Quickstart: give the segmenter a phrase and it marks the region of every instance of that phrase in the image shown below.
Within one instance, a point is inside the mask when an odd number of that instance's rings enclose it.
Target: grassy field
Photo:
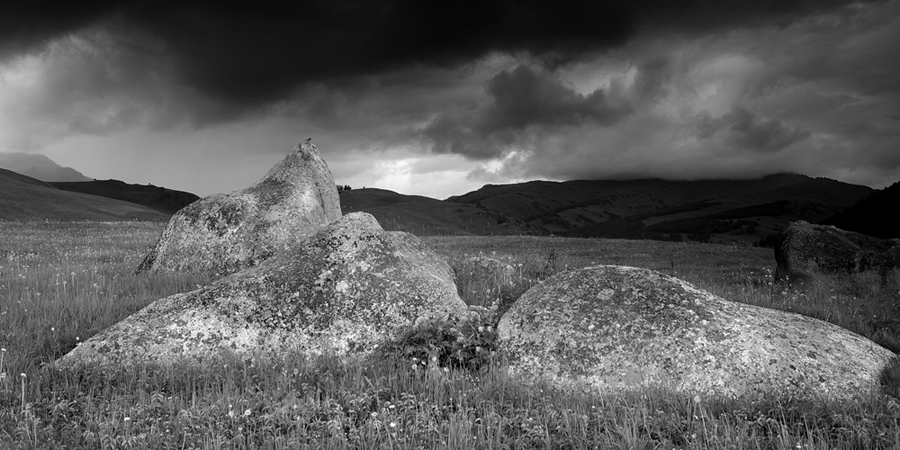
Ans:
[[[47,365],[74,345],[156,299],[207,283],[202,277],[178,274],[134,276],[133,271],[161,230],[162,223],[30,223],[0,222],[0,448],[516,448],[578,449],[583,448],[657,449],[686,448],[767,449],[900,448],[900,403],[890,395],[841,404],[779,397],[753,403],[719,398],[693,398],[669,392],[647,392],[611,397],[578,395],[541,385],[525,385],[504,376],[500,362],[491,356],[495,313],[486,313],[477,327],[440,325],[413,334],[385,351],[384,357],[348,365],[332,359],[307,360],[301,355],[286,355],[283,360],[265,362],[236,358],[219,367],[143,367],[112,372],[95,370],[59,371]],[[558,272],[598,264],[626,264],[672,273],[728,299],[797,312],[827,320],[862,334],[894,351],[900,350],[900,279],[894,274],[887,280],[864,274],[838,281],[819,283],[804,292],[788,291],[772,283],[773,256],[769,249],[685,243],[519,237],[426,237],[425,242],[447,257],[457,274],[461,295],[468,304],[505,308],[529,287]],[[469,257],[488,255],[513,265],[516,276],[511,284],[479,276]],[[442,357],[437,365],[424,362],[438,347],[469,355],[470,366]]]

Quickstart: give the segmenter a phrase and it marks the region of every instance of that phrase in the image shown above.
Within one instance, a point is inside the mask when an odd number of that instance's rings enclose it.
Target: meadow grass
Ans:
[[[614,396],[580,394],[509,379],[491,354],[492,320],[528,288],[561,271],[598,264],[624,264],[669,272],[728,299],[808,314],[843,326],[897,351],[897,277],[879,281],[865,274],[799,292],[772,284],[772,250],[688,243],[519,237],[428,237],[423,240],[447,258],[457,275],[461,295],[468,304],[488,307],[478,326],[435,328],[410,335],[375,358],[354,362],[290,355],[272,362],[234,356],[215,367],[138,367],[115,370],[83,369],[60,371],[48,364],[83,340],[156,299],[209,282],[202,277],[180,274],[133,275],[133,271],[162,229],[159,223],[28,223],[0,222],[0,448],[504,448],[611,448],[634,449],[691,448],[764,449],[900,448],[900,403],[890,395],[839,403],[775,397],[753,402],[716,398],[702,398],[651,390]],[[476,272],[471,256],[488,256],[509,264],[514,277],[492,278]],[[443,359],[428,361],[443,344],[481,358],[482,364],[468,366]]]

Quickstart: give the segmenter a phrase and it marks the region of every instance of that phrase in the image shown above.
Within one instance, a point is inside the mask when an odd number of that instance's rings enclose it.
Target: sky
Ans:
[[[793,172],[882,188],[900,179],[900,0],[846,1],[841,0],[467,1],[376,0],[372,1],[83,1],[7,2],[0,7],[0,151],[43,154],[90,177],[156,185],[207,195],[239,189],[258,180],[299,142],[312,137],[338,183],[443,198],[495,184],[543,180],[661,178],[670,179],[750,178],[778,172]]]

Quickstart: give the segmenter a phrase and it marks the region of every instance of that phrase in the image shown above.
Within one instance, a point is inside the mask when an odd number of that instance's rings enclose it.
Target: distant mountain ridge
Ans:
[[[71,167],[62,167],[44,155],[16,152],[8,153],[0,152],[0,168],[5,169],[43,181],[77,182],[82,181],[92,181],[93,179],[86,176]]]
[[[862,222],[876,222],[894,231],[885,219],[900,190],[900,183],[882,191],[829,179],[782,172],[755,179],[732,180],[720,179],[681,181],[654,179],[620,180],[531,181],[524,183],[485,186],[475,191],[441,200],[378,189],[343,190],[340,194],[342,213],[364,211],[373,214],[386,230],[399,230],[421,235],[501,235],[546,234],[565,236],[730,242],[761,244],[796,219],[820,224],[830,218],[867,217]],[[150,185],[134,185],[115,180],[68,182],[46,182],[0,168],[0,219],[11,220],[163,220],[200,197],[193,194]],[[867,213],[852,212],[841,213],[857,203],[866,206]]]
[[[404,231],[419,235],[507,235],[544,234],[542,230],[533,229],[521,220],[512,220],[508,217],[474,205],[458,204],[422,196],[400,194],[392,191],[374,188],[367,188],[340,191],[341,210],[343,214],[362,211],[372,214],[386,231]]]
[[[112,221],[135,220],[168,221],[169,215],[137,204],[83,193],[64,191],[42,181],[4,169],[0,169],[0,220],[14,220],[93,221]]]
[[[93,195],[138,204],[171,216],[180,209],[199,199],[197,195],[182,191],[178,191],[152,185],[142,185],[130,184],[117,180],[94,180],[69,167],[62,167],[44,155],[21,153],[0,153],[0,167],[10,172],[4,175],[26,183],[32,183],[28,180],[44,182],[43,186],[66,191]],[[33,205],[34,217],[41,217],[40,205]]]
[[[755,179],[678,181],[655,179],[623,180],[581,180],[562,182],[537,181],[505,185],[487,185],[480,189],[463,195],[449,198],[448,202],[477,205],[489,211],[523,221],[532,227],[562,236],[663,239],[753,243],[781,229],[791,221],[801,219],[817,223],[842,211],[873,191],[870,187],[848,184],[825,178],[812,178],[804,175],[783,173]]]

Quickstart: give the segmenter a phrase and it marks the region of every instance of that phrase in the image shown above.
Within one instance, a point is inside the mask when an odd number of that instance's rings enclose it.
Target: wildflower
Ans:
[[[251,415],[251,411],[252,410],[248,409],[244,411],[243,416],[245,417],[249,417]]]
[[[700,404],[701,400],[701,397],[699,395],[695,395],[693,399],[694,403],[696,404]]]
[[[397,423],[395,422],[390,422],[389,426],[392,428],[396,427],[397,425]]]

